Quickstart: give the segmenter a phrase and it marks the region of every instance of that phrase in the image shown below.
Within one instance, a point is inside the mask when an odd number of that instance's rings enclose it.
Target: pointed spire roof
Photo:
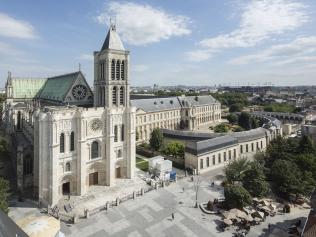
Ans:
[[[116,31],[116,27],[115,25],[111,25],[105,40],[102,47],[101,51],[108,49],[121,50],[125,50],[125,49],[121,40],[119,36]]]

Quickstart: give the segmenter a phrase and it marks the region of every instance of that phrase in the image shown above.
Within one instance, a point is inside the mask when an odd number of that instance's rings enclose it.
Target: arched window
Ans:
[[[30,155],[26,155],[24,158],[23,163],[23,174],[25,175],[32,174],[33,172],[33,160],[31,156]]]
[[[60,136],[60,153],[64,153],[65,144],[64,143],[65,139],[64,141],[64,133],[61,133]]]
[[[91,159],[94,159],[99,157],[99,145],[97,141],[93,141],[95,142],[92,142],[91,149]]]
[[[74,136],[74,132],[71,132],[70,139],[70,151],[74,151],[75,145]]]
[[[119,80],[120,78],[120,67],[121,65],[119,59],[116,63],[116,79]]]
[[[124,105],[124,89],[122,86],[120,89],[120,105]]]
[[[113,87],[112,96],[112,104],[115,105],[117,104],[117,87]]]
[[[20,130],[21,128],[21,113],[22,112],[18,111],[17,118],[17,129]]]
[[[125,132],[124,129],[125,131],[124,124],[122,124],[121,129],[121,141],[124,141],[125,137]]]
[[[124,80],[125,68],[125,62],[124,59],[121,63],[121,72],[120,70],[121,76],[121,80]]]
[[[118,127],[116,124],[114,127],[114,142],[117,142],[118,140]]]
[[[115,80],[115,62],[114,58],[111,62],[111,79],[114,80]]]
[[[68,172],[70,172],[71,169],[70,164],[71,163],[67,162],[65,167],[65,171]]]

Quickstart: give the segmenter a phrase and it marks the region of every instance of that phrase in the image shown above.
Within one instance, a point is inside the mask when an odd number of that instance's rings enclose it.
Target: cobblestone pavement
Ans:
[[[164,188],[147,193],[142,197],[122,203],[117,207],[112,208],[108,212],[104,211],[92,216],[88,219],[80,221],[77,225],[61,223],[61,230],[68,237],[82,236],[93,237],[102,236],[153,237],[169,237],[188,236],[192,237],[217,236],[225,237],[232,236],[233,229],[221,233],[217,228],[217,225],[221,219],[221,216],[204,214],[199,208],[194,208],[195,202],[195,194],[193,182],[188,179],[183,179]],[[273,229],[282,228],[286,230],[292,221],[287,222],[284,220],[292,220],[300,216],[306,216],[309,210],[297,210],[288,215],[270,218],[265,222],[251,229],[249,236],[268,236],[270,230],[268,230],[268,223],[272,224],[279,223]],[[210,188],[210,182],[215,178],[203,175],[203,178],[198,195],[198,202],[206,202],[223,196],[223,189],[219,186],[220,181],[216,181],[215,188]],[[174,213],[174,221],[172,218],[172,213]]]

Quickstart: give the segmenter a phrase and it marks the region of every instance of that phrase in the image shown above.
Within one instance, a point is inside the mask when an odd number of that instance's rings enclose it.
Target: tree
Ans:
[[[298,151],[299,153],[308,154],[314,154],[316,153],[315,150],[316,152],[315,146],[312,139],[308,136],[307,135],[303,135],[300,141],[299,142]]]
[[[195,208],[199,207],[198,206],[198,194],[199,190],[202,180],[203,179],[199,176],[194,176],[193,178],[193,182],[195,194]]]
[[[227,116],[227,120],[230,122],[228,123],[235,124],[238,122],[238,116],[236,114],[232,113],[231,113]]]
[[[300,194],[305,195],[309,194],[311,191],[311,186],[315,183],[311,176],[309,172],[301,172],[298,167],[294,162],[286,160],[276,160],[273,164],[271,168],[271,180],[273,180],[274,186],[278,193],[285,197],[289,197],[291,194],[298,195]]]
[[[229,130],[228,126],[226,124],[222,123],[217,125],[214,127],[214,132],[217,133],[227,133]]]
[[[247,159],[246,158],[242,158],[240,159],[231,161],[225,168],[224,171],[228,182],[234,184],[234,182],[238,181],[242,181],[244,173],[249,167],[249,163]]]
[[[265,179],[266,178],[264,173],[263,170],[264,169],[258,162],[254,161],[255,162],[251,162],[250,168],[244,172],[244,175],[242,179],[242,183],[244,188],[254,197],[258,197],[260,198],[264,196],[269,190],[269,186]]]
[[[157,151],[162,147],[163,143],[163,135],[159,128],[156,128],[152,131],[150,141],[150,145],[153,149]]]
[[[228,208],[238,208],[240,209],[251,204],[252,202],[252,198],[248,191],[244,188],[242,186],[236,185],[229,185],[224,188],[225,202]]]
[[[236,103],[237,104],[233,104],[229,107],[229,111],[230,113],[235,112],[241,112],[243,108],[244,107],[240,104]]]
[[[1,176],[0,178],[0,209],[6,213],[8,213],[8,204],[7,199],[9,195],[8,190],[9,192],[9,182],[3,178]]]
[[[248,113],[246,112],[242,112],[239,117],[238,120],[238,125],[245,129],[245,130],[249,130],[255,128],[259,127],[258,126],[258,121],[252,116]]]
[[[182,143],[178,142],[174,141],[176,142],[172,142],[168,143],[165,149],[165,153],[174,157],[177,157],[184,158],[185,151],[185,147]]]

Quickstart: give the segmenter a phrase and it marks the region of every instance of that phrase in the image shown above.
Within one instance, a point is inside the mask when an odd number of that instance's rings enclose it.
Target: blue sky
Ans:
[[[16,77],[46,77],[76,71],[79,63],[88,81],[92,86],[93,78],[93,61],[92,52],[100,49],[107,32],[110,17],[116,17],[118,31],[126,48],[131,51],[131,85],[219,85],[263,85],[268,82],[277,85],[316,85],[316,29],[315,24],[316,0],[169,0],[134,1],[74,0],[61,1],[39,0],[20,1],[16,0],[0,0],[0,87],[4,86],[8,70]]]

